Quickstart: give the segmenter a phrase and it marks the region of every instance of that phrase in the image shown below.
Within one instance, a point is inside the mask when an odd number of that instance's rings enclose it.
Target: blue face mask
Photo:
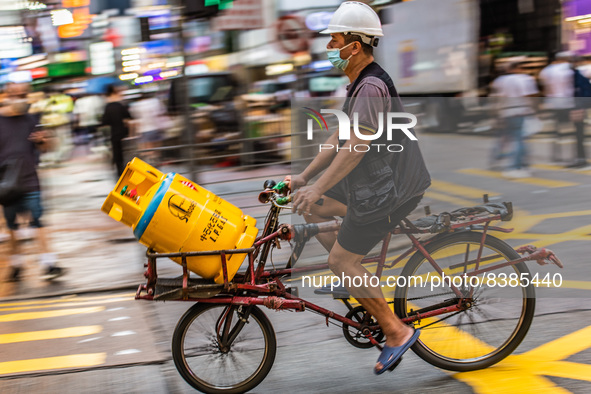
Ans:
[[[340,56],[340,51],[344,49],[354,42],[348,44],[341,48],[327,49],[326,51],[328,56],[328,60],[332,63],[335,68],[339,69],[344,71],[349,63],[349,59],[353,56],[352,54],[346,59],[342,59]]]

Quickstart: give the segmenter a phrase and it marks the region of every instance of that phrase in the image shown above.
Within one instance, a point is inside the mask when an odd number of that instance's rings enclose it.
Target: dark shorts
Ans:
[[[339,245],[349,252],[364,256],[368,254],[374,246],[375,246],[384,238],[386,234],[392,230],[417,207],[423,196],[421,195],[411,199],[398,208],[394,213],[383,219],[366,225],[360,225],[353,223],[347,214],[344,219],[338,234],[337,239]]]
[[[344,180],[341,180],[334,186],[326,192],[323,194],[327,197],[329,197],[338,201],[346,205],[347,205],[347,194],[346,185]]]
[[[30,212],[31,216],[31,227],[38,228],[43,227],[40,219],[43,212],[41,201],[41,193],[38,191],[27,193],[15,203],[3,207],[4,215],[8,229],[17,230],[18,226],[16,219],[18,213],[23,213]]]

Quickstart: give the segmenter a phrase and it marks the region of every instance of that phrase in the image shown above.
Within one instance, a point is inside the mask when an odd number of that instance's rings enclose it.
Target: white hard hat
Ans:
[[[339,8],[334,13],[327,28],[319,33],[321,34],[342,33],[355,33],[360,35],[363,42],[369,45],[376,46],[378,41],[372,37],[383,36],[381,24],[378,16],[371,7],[364,3],[356,1],[348,1],[341,4]]]

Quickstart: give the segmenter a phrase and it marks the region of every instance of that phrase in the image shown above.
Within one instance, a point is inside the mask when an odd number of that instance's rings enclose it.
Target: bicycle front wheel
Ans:
[[[500,361],[512,353],[525,337],[533,319],[535,307],[535,295],[529,271],[524,263],[500,267],[473,277],[468,275],[476,269],[482,233],[462,232],[448,235],[427,245],[426,249],[446,276],[440,275],[420,252],[415,253],[409,260],[401,274],[406,283],[395,288],[394,312],[401,318],[410,317],[457,304],[461,298],[453,291],[452,284],[467,299],[463,309],[415,321],[414,326],[421,329],[421,335],[412,350],[427,362],[444,369],[458,371],[469,371],[485,368]],[[481,254],[480,269],[491,268],[498,264],[521,258],[513,248],[500,239],[487,235]]]
[[[262,382],[272,367],[276,352],[276,338],[271,323],[263,312],[255,306],[247,307],[216,304],[201,304],[197,303],[183,315],[174,331],[172,345],[173,360],[177,369],[186,382],[198,390],[207,393],[241,393],[252,389]],[[228,341],[227,337],[234,338]]]

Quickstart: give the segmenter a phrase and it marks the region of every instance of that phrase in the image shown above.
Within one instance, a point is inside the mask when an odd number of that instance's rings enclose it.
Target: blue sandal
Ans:
[[[374,368],[374,373],[378,375],[383,373],[387,370],[393,370],[395,366],[399,363],[401,359],[403,354],[415,343],[418,338],[420,334],[420,330],[415,330],[412,336],[406,343],[401,346],[395,347],[384,346],[380,356],[377,361],[383,365],[382,369],[378,370]]]

